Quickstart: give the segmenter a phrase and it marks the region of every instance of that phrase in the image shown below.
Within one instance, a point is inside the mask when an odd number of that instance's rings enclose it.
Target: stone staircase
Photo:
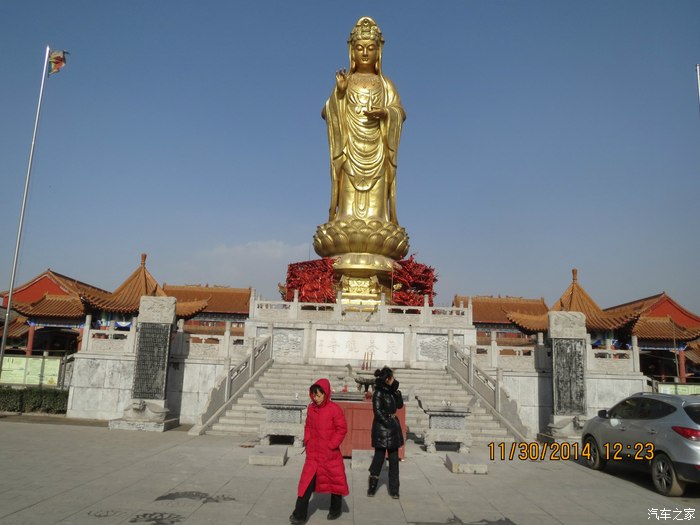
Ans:
[[[471,408],[469,423],[474,444],[484,444],[493,441],[502,441],[511,442],[515,439],[507,431],[475,397],[466,391],[462,385],[444,370],[394,369],[395,375],[400,384],[406,405],[406,424],[408,433],[420,438],[423,430],[428,427],[428,417],[419,406],[415,396],[420,396],[424,406],[441,407],[443,401],[449,401],[454,406],[467,406]],[[309,402],[308,395],[308,387],[321,377],[327,377],[336,391],[342,390],[343,384],[342,378],[345,374],[345,368],[341,366],[334,366],[274,363],[257,381],[206,433],[211,434],[257,434],[259,425],[264,422],[266,417],[265,410],[260,404],[254,390],[259,390],[265,398],[284,399],[294,399],[296,394],[302,399]],[[406,398],[412,389],[414,394],[410,400]],[[356,385],[350,385],[351,391],[356,391]]]

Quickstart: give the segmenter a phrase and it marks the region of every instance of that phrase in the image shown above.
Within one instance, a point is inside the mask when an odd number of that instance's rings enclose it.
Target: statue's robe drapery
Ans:
[[[382,75],[365,75],[362,84],[358,81],[359,74],[349,75],[346,95],[340,98],[337,86],[324,107],[323,115],[327,123],[331,163],[331,200],[329,220],[349,220],[356,218],[369,221],[375,220],[397,224],[395,204],[395,183],[398,148],[405,114],[397,91],[392,82]],[[375,108],[385,108],[388,114],[386,118],[378,119],[365,116],[364,111]]]

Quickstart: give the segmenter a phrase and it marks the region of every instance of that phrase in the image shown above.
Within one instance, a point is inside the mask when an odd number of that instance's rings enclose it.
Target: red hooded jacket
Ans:
[[[298,487],[298,496],[302,497],[312,479],[316,476],[315,492],[338,494],[342,496],[348,496],[349,492],[340,446],[347,432],[347,423],[342,409],[330,399],[331,395],[330,382],[324,378],[315,383],[326,393],[326,397],[322,405],[317,405],[313,402],[313,398],[309,392],[312,402],[308,407],[305,425],[304,442],[306,449],[306,458],[302,471]]]

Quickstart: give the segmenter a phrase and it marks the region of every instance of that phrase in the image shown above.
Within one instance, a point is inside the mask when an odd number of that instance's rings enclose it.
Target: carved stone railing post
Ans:
[[[497,342],[497,332],[492,330],[490,333],[490,338],[491,338],[489,351],[490,363],[491,368],[497,368],[499,359],[499,350]]]
[[[638,337],[634,335],[630,337],[631,339],[633,366],[633,372],[640,372],[640,350],[638,344]]]
[[[92,337],[91,330],[92,319],[92,315],[87,314],[85,320],[82,336],[81,345],[80,351],[87,351],[89,346],[90,338]]]

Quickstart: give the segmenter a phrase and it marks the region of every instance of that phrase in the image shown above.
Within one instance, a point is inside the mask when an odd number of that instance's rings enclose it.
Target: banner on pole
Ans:
[[[49,60],[50,68],[48,74],[50,75],[59,72],[66,64],[66,57],[69,53],[65,51],[51,51],[49,56]]]

